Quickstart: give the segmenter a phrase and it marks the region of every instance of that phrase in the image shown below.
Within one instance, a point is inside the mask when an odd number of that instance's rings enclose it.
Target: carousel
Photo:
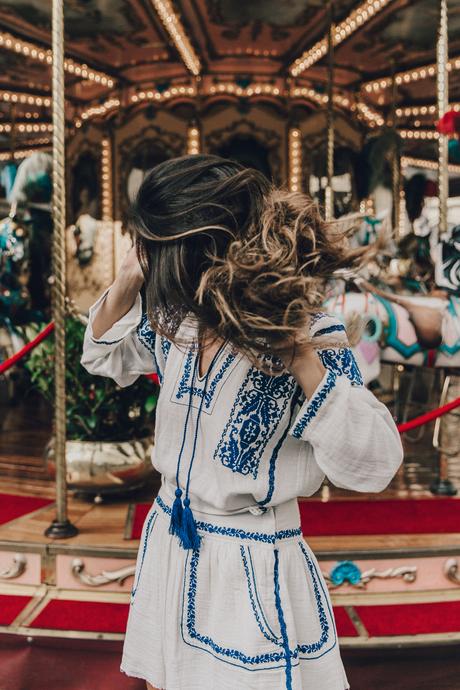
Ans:
[[[345,0],[340,2],[238,3],[227,0],[92,0],[82,3],[53,2],[4,0],[0,12],[0,471],[0,633],[14,650],[21,640],[55,639],[119,644],[123,638],[142,523],[160,482],[149,464],[159,380],[146,376],[127,389],[84,372],[79,362],[88,308],[113,279],[131,242],[122,221],[147,170],[170,157],[205,152],[230,157],[259,170],[279,185],[311,194],[331,220],[346,228],[350,243],[374,246],[373,257],[362,272],[340,276],[330,285],[324,307],[359,334],[351,344],[366,383],[392,410],[405,447],[405,462],[387,491],[377,496],[351,494],[325,483],[316,497],[299,500],[304,534],[318,557],[332,594],[340,641],[344,651],[443,646],[460,643],[460,453],[460,3],[456,0]]]

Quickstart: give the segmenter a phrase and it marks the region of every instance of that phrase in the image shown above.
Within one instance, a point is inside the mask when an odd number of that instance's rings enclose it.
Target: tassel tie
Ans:
[[[198,348],[194,364],[187,411],[184,428],[181,447],[177,464],[175,499],[172,506],[171,518],[169,530],[170,534],[177,536],[182,547],[187,550],[191,549],[195,550],[200,548],[201,537],[198,533],[196,523],[190,506],[189,489],[192,466],[195,458],[198,435],[199,423],[206,395],[207,385],[211,371],[224,346],[224,342],[213,357],[206,374],[195,426],[192,452],[188,470],[186,485],[185,496],[182,501],[183,492],[179,485],[179,474],[181,461],[185,446],[187,436],[187,432],[191,411],[200,352]]]

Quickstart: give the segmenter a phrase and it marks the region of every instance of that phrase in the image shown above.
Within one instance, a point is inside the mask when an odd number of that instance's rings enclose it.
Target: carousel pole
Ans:
[[[448,21],[447,0],[440,0],[440,16],[437,47],[437,85],[438,119],[442,118],[448,109]],[[449,190],[448,165],[448,143],[447,136],[439,133],[438,162],[438,181],[439,215],[438,234],[435,240],[437,245],[440,238],[447,234],[447,214]],[[438,475],[430,487],[433,494],[452,496],[458,492],[449,477],[448,456],[441,446],[439,450],[439,460]],[[450,377],[446,377],[441,399],[447,399]],[[435,430],[434,444],[435,448],[439,447],[435,439],[439,431],[438,426]]]
[[[52,308],[55,327],[55,361],[54,366],[55,390],[54,444],[56,475],[56,518],[46,530],[45,535],[52,538],[67,538],[77,534],[78,530],[69,520],[67,514],[66,455],[66,399],[65,376],[65,317],[66,265],[65,242],[65,147],[64,84],[64,14],[63,0],[52,0],[52,88],[53,150],[53,243],[52,247],[53,265]]]
[[[448,55],[448,23],[447,0],[440,0],[440,17],[437,48],[437,85],[438,119],[442,118],[448,109],[448,73],[447,69]],[[449,190],[448,167],[448,140],[446,135],[439,133],[438,162],[439,166],[438,173],[439,217],[438,236],[437,241],[447,233],[447,210]]]
[[[334,202],[332,184],[332,180],[334,173],[334,121],[333,98],[334,74],[334,56],[333,33],[334,29],[333,16],[333,3],[329,2],[329,7],[328,53],[328,72],[327,95],[327,186],[325,192],[325,210],[326,220],[331,220],[334,216]]]
[[[395,64],[393,61],[392,70],[392,96],[391,125],[394,136],[394,145],[392,155],[392,185],[393,207],[392,209],[393,215],[392,219],[394,231],[394,237],[397,243],[400,238],[400,212],[401,180],[400,159],[397,141],[397,120],[396,116],[397,96],[397,89]]]

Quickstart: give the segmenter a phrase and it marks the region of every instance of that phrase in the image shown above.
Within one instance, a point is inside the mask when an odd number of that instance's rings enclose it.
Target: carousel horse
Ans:
[[[360,292],[347,292],[331,297],[325,304],[326,310],[344,321],[350,318],[352,314],[359,314],[363,323],[363,334],[360,341],[355,347],[355,353],[362,370],[364,379],[368,382],[378,377],[380,370],[380,362],[408,365],[419,367],[427,366],[446,369],[460,368],[460,297],[451,294],[446,298],[426,296],[399,296],[379,289],[365,281],[357,279],[364,289]]]
[[[132,245],[129,234],[122,234],[121,221],[98,220],[87,214],[82,214],[73,225],[69,226],[66,233],[67,281],[67,291],[69,296],[76,304],[81,312],[86,312],[105,288],[110,285],[117,270],[117,257],[123,257]]]

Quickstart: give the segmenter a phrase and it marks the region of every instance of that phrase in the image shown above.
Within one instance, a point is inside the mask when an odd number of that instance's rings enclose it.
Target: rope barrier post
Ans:
[[[438,475],[434,480],[430,486],[430,490],[434,495],[452,496],[456,495],[457,491],[453,483],[449,478],[449,465],[448,456],[444,449],[440,445],[439,440],[441,425],[441,416],[436,419],[433,436],[433,447],[439,453],[438,468]],[[448,395],[451,382],[451,376],[446,376],[443,385],[440,402],[440,406],[444,407],[448,400]]]
[[[66,451],[66,400],[65,377],[65,304],[66,276],[65,234],[65,152],[64,81],[64,9],[63,0],[52,0],[52,82],[53,148],[53,315],[55,326],[55,364],[54,368],[55,388],[54,444],[56,475],[56,518],[46,530],[45,535],[54,539],[71,537],[77,534],[78,530],[69,520],[67,514]]]

